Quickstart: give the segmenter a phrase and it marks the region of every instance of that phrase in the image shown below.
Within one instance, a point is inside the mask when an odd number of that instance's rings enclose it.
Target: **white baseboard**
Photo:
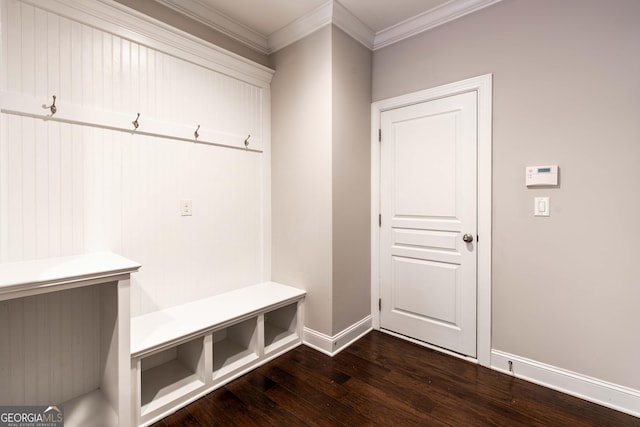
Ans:
[[[529,359],[523,357],[510,354],[497,350],[491,350],[491,365],[492,369],[571,395],[635,416],[640,418],[640,391],[604,381]],[[509,361],[512,361],[512,372],[509,368]]]
[[[340,332],[332,337],[305,327],[303,333],[303,344],[304,344],[332,357],[347,347],[352,343],[367,333],[372,330],[372,318],[370,315]]]

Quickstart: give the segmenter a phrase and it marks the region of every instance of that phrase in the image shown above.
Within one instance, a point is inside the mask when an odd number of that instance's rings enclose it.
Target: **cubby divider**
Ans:
[[[149,425],[189,403],[302,343],[302,313],[305,291],[273,282],[265,282],[133,318],[131,324],[131,366],[133,378],[135,425]]]

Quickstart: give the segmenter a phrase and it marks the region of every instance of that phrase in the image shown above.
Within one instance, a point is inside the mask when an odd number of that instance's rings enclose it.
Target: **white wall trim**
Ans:
[[[22,0],[26,3],[52,12],[141,44],[215,71],[230,75],[259,87],[269,87],[274,71],[266,67],[154,19],[111,0],[86,1],[80,0]]]
[[[332,23],[333,15],[333,8],[332,1],[329,1],[324,4],[268,36],[267,47],[267,53],[273,53],[290,45],[323,27]]]
[[[290,24],[275,32],[268,37],[268,48],[266,53],[272,53],[292,44],[323,27],[332,23],[369,49],[373,49],[374,32],[343,6],[339,3],[335,1],[329,1],[320,7],[296,20]]]
[[[476,91],[478,95],[478,237],[477,248],[478,252],[477,279],[477,363],[488,367],[491,363],[491,258],[492,172],[492,74],[480,76],[372,103],[371,139],[371,276],[372,280],[371,295],[371,306],[374,329],[380,329],[380,317],[378,308],[379,290],[379,256],[380,246],[378,220],[380,209],[380,145],[378,141],[381,113],[388,110],[466,92]]]
[[[341,4],[337,2],[334,2],[333,11],[333,24],[342,30],[354,39],[372,51],[375,34],[375,32],[362,22]]]
[[[455,0],[446,3],[439,7],[430,10],[390,27],[377,32],[374,41],[374,50],[390,45],[461,17],[501,1],[502,0]]]
[[[200,0],[155,0],[160,3],[264,54],[271,54],[303,38],[328,24],[334,24],[369,49],[376,50],[436,27],[496,3],[502,0],[452,0],[442,5],[385,29],[375,32],[337,1],[330,0],[282,28],[269,35],[263,35],[228,17]]]
[[[329,336],[306,327],[303,329],[303,344],[332,357],[372,330],[372,317],[368,316],[359,321],[333,336]]]
[[[268,45],[267,40],[263,35],[225,15],[207,3],[197,0],[154,0],[157,2],[182,14],[213,29],[218,31],[231,38],[244,44],[249,47],[265,54],[268,53]]]
[[[608,382],[536,361],[497,350],[491,350],[491,368],[498,371],[574,396],[629,414],[640,418],[640,391]],[[509,361],[512,362],[513,371],[509,372]]]

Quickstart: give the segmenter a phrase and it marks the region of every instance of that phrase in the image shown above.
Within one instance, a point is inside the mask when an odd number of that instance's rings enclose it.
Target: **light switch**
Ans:
[[[550,216],[549,197],[534,197],[534,216]]]

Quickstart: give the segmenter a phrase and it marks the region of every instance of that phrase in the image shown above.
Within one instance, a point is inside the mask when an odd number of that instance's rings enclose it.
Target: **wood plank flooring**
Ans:
[[[374,330],[332,359],[303,345],[213,392],[154,425],[154,427],[192,426],[484,426],[640,426],[640,419],[433,351]]]

